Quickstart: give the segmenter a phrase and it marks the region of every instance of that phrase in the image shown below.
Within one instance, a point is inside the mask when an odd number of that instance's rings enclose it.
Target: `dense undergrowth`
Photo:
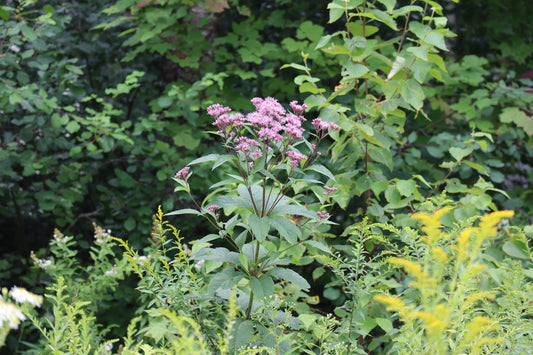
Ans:
[[[2,116],[0,190],[3,258],[0,262],[0,352],[34,354],[436,354],[533,353],[532,191],[533,101],[530,69],[532,39],[518,31],[532,25],[520,16],[519,5],[486,0],[486,14],[499,10],[498,20],[461,24],[473,8],[455,1],[334,0],[326,4],[298,1],[177,0],[62,2],[9,1],[0,7],[0,112]],[[485,40],[483,50],[468,52],[470,38]],[[509,23],[501,33],[495,23]]]

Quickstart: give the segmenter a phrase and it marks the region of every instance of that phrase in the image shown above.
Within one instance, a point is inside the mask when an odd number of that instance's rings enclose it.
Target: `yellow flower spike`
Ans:
[[[467,297],[464,301],[462,305],[462,310],[468,309],[478,301],[481,300],[485,299],[492,300],[495,298],[495,294],[489,292],[483,291],[471,295]]]
[[[418,279],[422,278],[427,275],[422,272],[421,265],[405,259],[392,257],[388,261],[390,264],[403,266],[406,272],[410,274]]]
[[[442,264],[446,264],[446,263],[448,260],[448,254],[441,248],[435,247],[437,248],[433,248],[432,252],[435,259]]]
[[[466,326],[466,331],[462,340],[463,344],[467,346],[476,337],[482,333],[488,331],[498,329],[498,325],[493,325],[493,321],[490,318],[482,316],[478,316]]]
[[[440,232],[440,228],[441,224],[440,220],[442,216],[449,212],[450,210],[447,206],[435,212],[433,215],[421,214],[422,213],[413,214],[412,217],[413,218],[421,221],[424,226],[421,228],[428,237],[427,242],[428,244],[432,244],[441,239],[446,235]]]
[[[497,211],[489,214],[482,217],[479,226],[480,231],[481,229],[481,235],[485,238],[490,238],[495,236],[497,232],[496,226],[502,219],[506,218],[510,218],[514,216],[514,211],[506,210],[502,211]]]
[[[375,301],[383,303],[387,305],[388,305],[387,310],[390,311],[400,312],[400,313],[404,312],[407,308],[401,299],[397,297],[388,296],[384,295],[375,295],[373,298]]]

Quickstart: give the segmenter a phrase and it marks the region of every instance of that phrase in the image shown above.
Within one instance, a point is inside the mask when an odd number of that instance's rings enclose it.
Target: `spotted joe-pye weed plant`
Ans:
[[[305,130],[303,113],[307,107],[294,101],[289,104],[292,112],[288,112],[275,98],[252,98],[256,110],[247,114],[232,113],[230,108],[217,104],[210,106],[207,113],[215,119],[213,125],[218,129],[214,133],[220,136],[226,149],[226,154],[211,154],[197,159],[179,171],[173,179],[179,184],[175,191],[184,191],[189,194],[196,208],[176,210],[166,215],[192,214],[204,217],[217,231],[196,241],[192,248],[192,257],[209,272],[216,272],[209,285],[209,292],[228,299],[234,289],[239,304],[248,319],[261,303],[282,290],[284,284],[306,291],[310,286],[306,279],[288,266],[310,263],[314,253],[330,253],[328,247],[320,242],[321,232],[331,223],[326,209],[331,195],[336,191],[336,187],[324,185],[319,178],[324,177],[334,183],[335,179],[329,170],[317,162],[321,154],[320,144],[331,131],[340,129],[337,125],[318,118],[312,120],[313,133]],[[212,191],[202,202],[198,202],[189,185],[189,178],[193,172],[189,166],[212,161],[213,169],[224,168],[225,178],[211,187]],[[225,246],[213,247],[219,239],[226,240]]]

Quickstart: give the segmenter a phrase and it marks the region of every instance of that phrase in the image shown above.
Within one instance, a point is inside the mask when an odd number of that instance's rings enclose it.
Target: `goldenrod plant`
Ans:
[[[425,247],[423,255],[419,260],[408,255],[388,258],[389,263],[402,269],[406,274],[405,289],[397,294],[380,294],[373,297],[375,301],[385,304],[388,311],[395,312],[402,323],[399,335],[395,340],[394,349],[400,353],[463,354],[493,353],[497,349],[503,350],[501,345],[505,339],[498,318],[492,317],[484,309],[484,305],[493,302],[500,293],[510,291],[499,289],[488,282],[487,263],[484,257],[484,250],[497,235],[497,226],[502,220],[513,216],[513,211],[498,211],[470,220],[468,226],[448,232],[442,228],[441,219],[451,210],[445,207],[431,214],[415,213],[412,217],[422,223],[420,239]]]

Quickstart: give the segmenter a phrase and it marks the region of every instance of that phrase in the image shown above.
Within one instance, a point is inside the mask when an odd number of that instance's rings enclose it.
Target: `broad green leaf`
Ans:
[[[68,132],[72,134],[73,133],[77,132],[81,127],[78,122],[74,121],[70,121],[66,126],[65,128]]]
[[[424,39],[424,42],[431,44],[440,49],[445,51],[449,51],[448,50],[445,43],[444,36],[440,33],[433,31],[432,31],[428,33]]]
[[[533,136],[533,120],[517,107],[510,107],[504,109],[500,115],[501,122],[508,123],[512,122],[516,125],[521,128],[525,131],[528,136]]]
[[[232,332],[229,345],[231,355],[232,354],[238,354],[240,350],[245,348],[249,345],[254,333],[254,323],[249,320],[240,321],[242,320],[238,319],[235,321],[237,324],[233,326]]]
[[[387,11],[390,13],[393,11],[396,5],[396,0],[378,0],[378,2],[379,2],[385,6]]]
[[[350,78],[358,78],[364,75],[369,72],[369,70],[366,66],[362,64],[349,62],[344,68],[342,74],[344,76],[346,76]]]
[[[282,205],[278,205],[273,209],[272,213],[287,214],[294,215],[298,215],[310,218],[316,218],[316,212],[312,211],[305,207],[300,205],[292,204],[286,204]]]
[[[268,216],[260,217],[255,214],[251,214],[248,219],[248,223],[255,238],[261,242],[265,240],[269,232],[270,228],[270,222]]]
[[[407,51],[412,53],[418,58],[422,60],[427,61],[428,59],[429,46],[426,44],[424,44],[424,45],[416,47],[411,47],[407,49]]]
[[[55,12],[54,8],[50,5],[45,5],[43,8],[43,10],[47,13],[52,14],[56,13]]]
[[[458,161],[460,161],[465,157],[469,155],[473,151],[473,147],[471,146],[469,146],[465,148],[451,147],[449,150],[449,152],[452,156],[454,158]]]
[[[320,39],[315,48],[315,50],[323,47],[330,42],[331,35],[327,35],[325,36],[324,36]]]
[[[514,241],[508,241],[503,244],[503,249],[505,253],[513,257],[523,259],[530,259],[530,253],[527,246],[522,242],[517,240],[512,240]]]
[[[1,17],[4,21],[8,21],[10,16],[8,11],[7,11],[0,6],[0,19]]]
[[[325,176],[334,181],[336,181],[334,175],[324,166],[320,164],[314,164],[305,169],[308,170],[312,170],[317,172]]]
[[[218,154],[210,154],[196,159],[189,163],[188,165],[193,165],[205,162],[211,161],[215,161],[221,156]]]
[[[376,318],[375,320],[378,325],[386,332],[388,332],[392,330],[393,329],[393,325],[391,321],[389,319],[385,318]]]
[[[389,181],[387,180],[381,180],[373,183],[372,184],[370,188],[371,188],[375,196],[379,196],[380,193],[386,190],[389,185]]]
[[[477,163],[472,162],[467,160],[468,161],[464,161],[464,163],[477,171],[482,174],[489,176],[489,174],[485,168],[485,167]]]
[[[374,136],[374,132],[372,128],[368,125],[364,123],[360,122],[356,122],[356,127],[366,134],[368,136]]]
[[[304,291],[308,291],[310,287],[309,283],[300,275],[296,272],[290,269],[277,267],[269,271],[269,274],[273,275],[275,278],[282,279],[295,285],[299,287]]]
[[[413,79],[408,79],[402,86],[401,91],[401,95],[407,103],[409,103],[414,109],[419,110],[422,108],[424,99],[425,99],[425,95],[423,90],[421,86],[417,81]]]
[[[277,215],[270,217],[270,222],[272,226],[278,231],[280,235],[290,243],[293,244],[297,243],[298,239],[300,239],[302,235],[300,228],[287,218],[282,216]]]
[[[250,285],[251,289],[254,294],[258,299],[267,298],[274,294],[274,283],[271,277],[266,274],[262,274],[259,278],[254,277],[250,278]]]
[[[325,252],[329,254],[333,254],[332,253],[328,247],[322,243],[312,240],[308,240],[304,243],[318,249]]]
[[[403,196],[407,197],[412,195],[416,188],[416,182],[413,180],[400,180],[396,182],[396,187],[402,196]]]
[[[218,157],[213,165],[212,170],[214,170],[218,167],[231,160],[234,159],[234,156],[229,154],[225,154]]]

